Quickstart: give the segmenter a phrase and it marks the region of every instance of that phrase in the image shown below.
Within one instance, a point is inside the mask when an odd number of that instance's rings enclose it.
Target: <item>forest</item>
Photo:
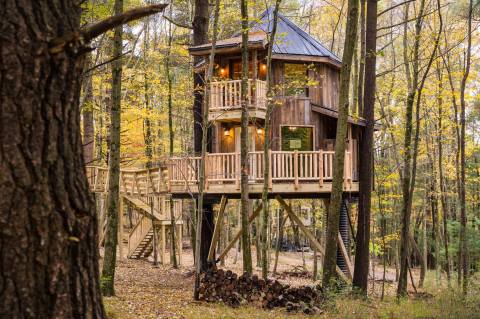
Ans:
[[[0,318],[480,318],[480,0],[81,0],[20,1],[3,0],[0,9]]]

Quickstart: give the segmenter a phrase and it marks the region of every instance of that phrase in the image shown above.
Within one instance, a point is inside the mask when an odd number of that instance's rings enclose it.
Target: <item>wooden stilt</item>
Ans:
[[[167,226],[163,225],[161,227],[161,261],[162,265],[165,265],[166,263],[165,252],[166,242],[165,244],[166,238],[166,227]]]
[[[182,264],[182,257],[183,251],[182,238],[183,234],[182,233],[182,224],[178,224],[180,225],[177,225],[177,233],[176,231],[177,236],[178,248],[177,247],[178,255],[178,265],[181,266]]]
[[[313,234],[308,229],[303,223],[293,212],[290,206],[277,194],[276,198],[278,202],[282,205],[292,221],[294,221],[308,238],[313,249],[316,249],[323,257],[325,253],[323,248],[318,242]],[[345,279],[351,279],[351,273],[348,278],[337,265],[336,270],[339,276]]]
[[[211,243],[209,250],[207,261],[213,261],[215,256],[215,248],[218,241],[221,230],[225,208],[227,203],[227,198],[224,194],[221,199],[220,208],[217,218]]]
[[[223,260],[229,251],[234,245],[236,241],[241,237],[243,230],[241,226],[239,230],[221,254],[219,255],[218,260]],[[252,222],[259,214],[262,209],[262,205],[261,203],[249,217],[248,222],[249,226]]]

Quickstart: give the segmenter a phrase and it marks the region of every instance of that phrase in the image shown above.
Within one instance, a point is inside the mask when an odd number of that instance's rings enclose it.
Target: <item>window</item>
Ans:
[[[308,97],[308,67],[306,64],[292,63],[284,63],[284,72],[285,94],[287,96],[297,96]]]
[[[292,151],[296,150],[301,151],[313,151],[313,127],[299,126],[281,126],[281,147],[282,151]]]

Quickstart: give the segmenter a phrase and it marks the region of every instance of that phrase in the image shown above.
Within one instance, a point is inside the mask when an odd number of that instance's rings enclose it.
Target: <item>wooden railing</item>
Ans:
[[[152,219],[144,215],[142,215],[140,220],[135,226],[132,230],[129,235],[128,244],[128,256],[130,257],[132,254],[137,248],[139,244],[143,241],[145,237],[152,229]]]
[[[241,108],[241,80],[231,80],[227,81],[212,82],[210,85],[210,111],[222,111]],[[266,109],[266,81],[248,79],[248,104],[250,108]]]
[[[165,168],[157,167],[158,168],[144,169],[121,169],[120,174],[120,192],[125,194],[143,196],[147,196],[153,194],[164,193],[167,191],[166,187],[167,171]],[[95,192],[108,192],[108,168],[95,166],[87,166],[86,169],[88,181],[90,185],[91,190]]]
[[[333,163],[334,151],[269,151],[270,165],[269,184],[287,182],[292,182],[297,186],[302,182],[317,182],[321,184],[325,181],[331,181],[333,177]],[[240,153],[211,153],[206,155],[206,182],[207,188],[209,183],[235,183],[238,185],[240,181]],[[171,164],[169,169],[170,183],[175,185],[184,184],[186,188],[190,184],[198,182],[198,175],[200,164],[200,157],[186,157],[180,158],[171,158]],[[263,152],[249,152],[249,181],[253,183],[258,182],[263,182],[264,163]],[[344,176],[346,182],[351,182],[353,175],[352,157],[350,152],[345,152],[345,163]]]

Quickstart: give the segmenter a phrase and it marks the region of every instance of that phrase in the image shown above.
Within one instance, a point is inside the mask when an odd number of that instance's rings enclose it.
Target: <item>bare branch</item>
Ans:
[[[162,12],[167,5],[168,4],[155,4],[147,6],[132,9],[121,14],[113,16],[99,22],[85,26],[79,30],[67,34],[61,37],[53,39],[50,43],[50,47],[49,52],[55,54],[64,51],[67,45],[69,45],[74,42],[87,43],[94,38],[102,34],[111,29],[123,24],[157,13]]]
[[[193,29],[193,26],[188,24],[184,24],[180,22],[174,20],[167,16],[163,15],[162,17],[164,18],[171,23],[176,26],[183,28],[189,29]]]
[[[403,2],[402,2],[392,6],[393,7],[390,7],[384,10],[377,14],[377,18],[378,17],[394,9],[407,3],[409,3],[414,1],[416,0],[407,0]]]

